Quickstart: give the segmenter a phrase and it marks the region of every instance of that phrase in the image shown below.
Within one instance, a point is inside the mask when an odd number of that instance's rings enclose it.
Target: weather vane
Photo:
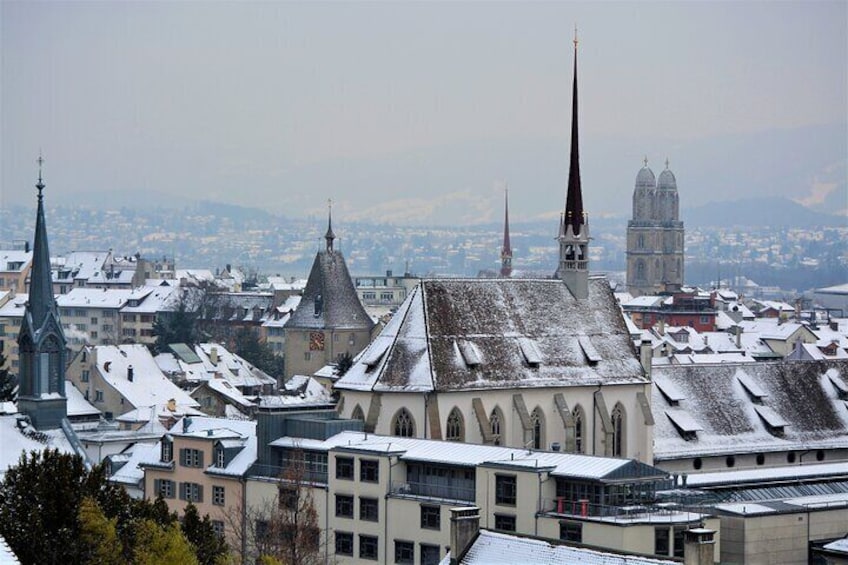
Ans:
[[[42,156],[41,151],[39,151],[39,155],[36,161],[39,169],[38,174],[38,182],[36,186],[39,192],[39,198],[41,195],[41,191],[43,190],[44,186],[42,179],[42,168],[44,160]]]
[[[665,161],[665,168],[668,169],[669,167],[669,161],[668,156]]]
[[[573,41],[575,49],[576,50],[578,45],[577,26],[575,22],[574,31],[574,39]]]

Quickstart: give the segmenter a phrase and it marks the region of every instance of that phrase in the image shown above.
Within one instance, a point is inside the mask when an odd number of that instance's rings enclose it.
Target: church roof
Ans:
[[[293,313],[285,327],[289,328],[322,329],[326,328],[341,329],[363,329],[370,330],[373,326],[373,322],[364,309],[357,295],[341,251],[322,251],[317,253],[299,306]]]
[[[589,279],[589,300],[576,300],[562,281],[518,279],[435,279],[421,281],[378,337],[362,352],[348,372],[335,385],[339,389],[387,391],[442,391],[505,388],[637,383],[647,382],[630,340],[628,331],[607,280]]]
[[[833,361],[796,361],[764,362],[740,365],[665,366],[653,368],[654,451],[656,460],[749,452],[754,445],[759,452],[848,447],[848,411],[843,399],[848,389],[848,360]],[[687,439],[682,436],[676,416],[682,413],[699,428]]]
[[[656,187],[656,178],[652,170],[646,165],[640,169],[637,175],[636,180],[636,187],[652,188],[652,189]]]
[[[675,190],[677,189],[675,176],[669,169],[665,169],[660,173],[657,185],[659,189]]]

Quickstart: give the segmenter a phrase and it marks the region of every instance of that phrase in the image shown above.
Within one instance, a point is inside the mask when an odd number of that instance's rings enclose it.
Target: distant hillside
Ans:
[[[753,227],[766,226],[776,227],[809,226],[835,227],[848,225],[848,217],[819,213],[785,198],[767,198],[761,197],[743,199],[732,201],[713,202],[681,211],[681,217],[687,228],[702,227],[722,227],[745,226]]]

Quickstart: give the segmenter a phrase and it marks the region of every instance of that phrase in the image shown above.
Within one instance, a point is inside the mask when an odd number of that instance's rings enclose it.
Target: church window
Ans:
[[[575,452],[580,453],[584,453],[584,415],[582,407],[578,405],[573,412],[573,413],[575,444]]]
[[[414,429],[414,422],[412,416],[406,408],[401,408],[395,416],[393,426],[394,435],[402,437],[414,437],[415,434]]]
[[[642,281],[646,280],[645,269],[645,265],[644,261],[640,260],[636,264],[636,279]]]
[[[625,430],[625,421],[624,410],[620,403],[615,406],[612,412],[611,416],[613,436],[612,456],[619,457],[623,456],[625,444],[624,438]]]
[[[461,413],[457,408],[453,408],[448,417],[446,428],[446,435],[445,439],[448,441],[464,441],[464,436],[463,421]]]
[[[501,414],[499,408],[495,408],[492,412],[490,416],[490,427],[491,433],[494,439],[494,445],[501,445],[501,429],[502,419]]]
[[[544,426],[544,417],[540,408],[536,407],[531,414],[532,438],[532,445],[534,449],[542,449],[544,442],[543,438]]]
[[[351,419],[358,420],[364,420],[364,413],[360,405],[357,404],[354,409],[351,415]]]

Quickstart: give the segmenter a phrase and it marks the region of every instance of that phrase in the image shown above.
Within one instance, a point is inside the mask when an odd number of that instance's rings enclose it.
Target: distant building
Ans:
[[[392,270],[387,270],[385,275],[369,276],[361,276],[353,277],[357,295],[363,304],[369,306],[399,306],[407,297],[410,291],[416,286],[420,279],[407,272],[402,275],[394,275]]]
[[[511,246],[509,227],[508,202],[508,190],[505,190],[505,207],[504,230],[503,244],[501,252],[501,265],[500,276],[504,278],[509,278],[512,273],[512,262],[513,254]]]
[[[668,168],[668,162],[657,183],[653,172],[647,165],[647,157],[644,166],[638,173],[633,194],[633,213],[627,229],[627,290],[634,296],[678,291],[684,283],[684,224],[679,219],[679,202],[675,176]]]

